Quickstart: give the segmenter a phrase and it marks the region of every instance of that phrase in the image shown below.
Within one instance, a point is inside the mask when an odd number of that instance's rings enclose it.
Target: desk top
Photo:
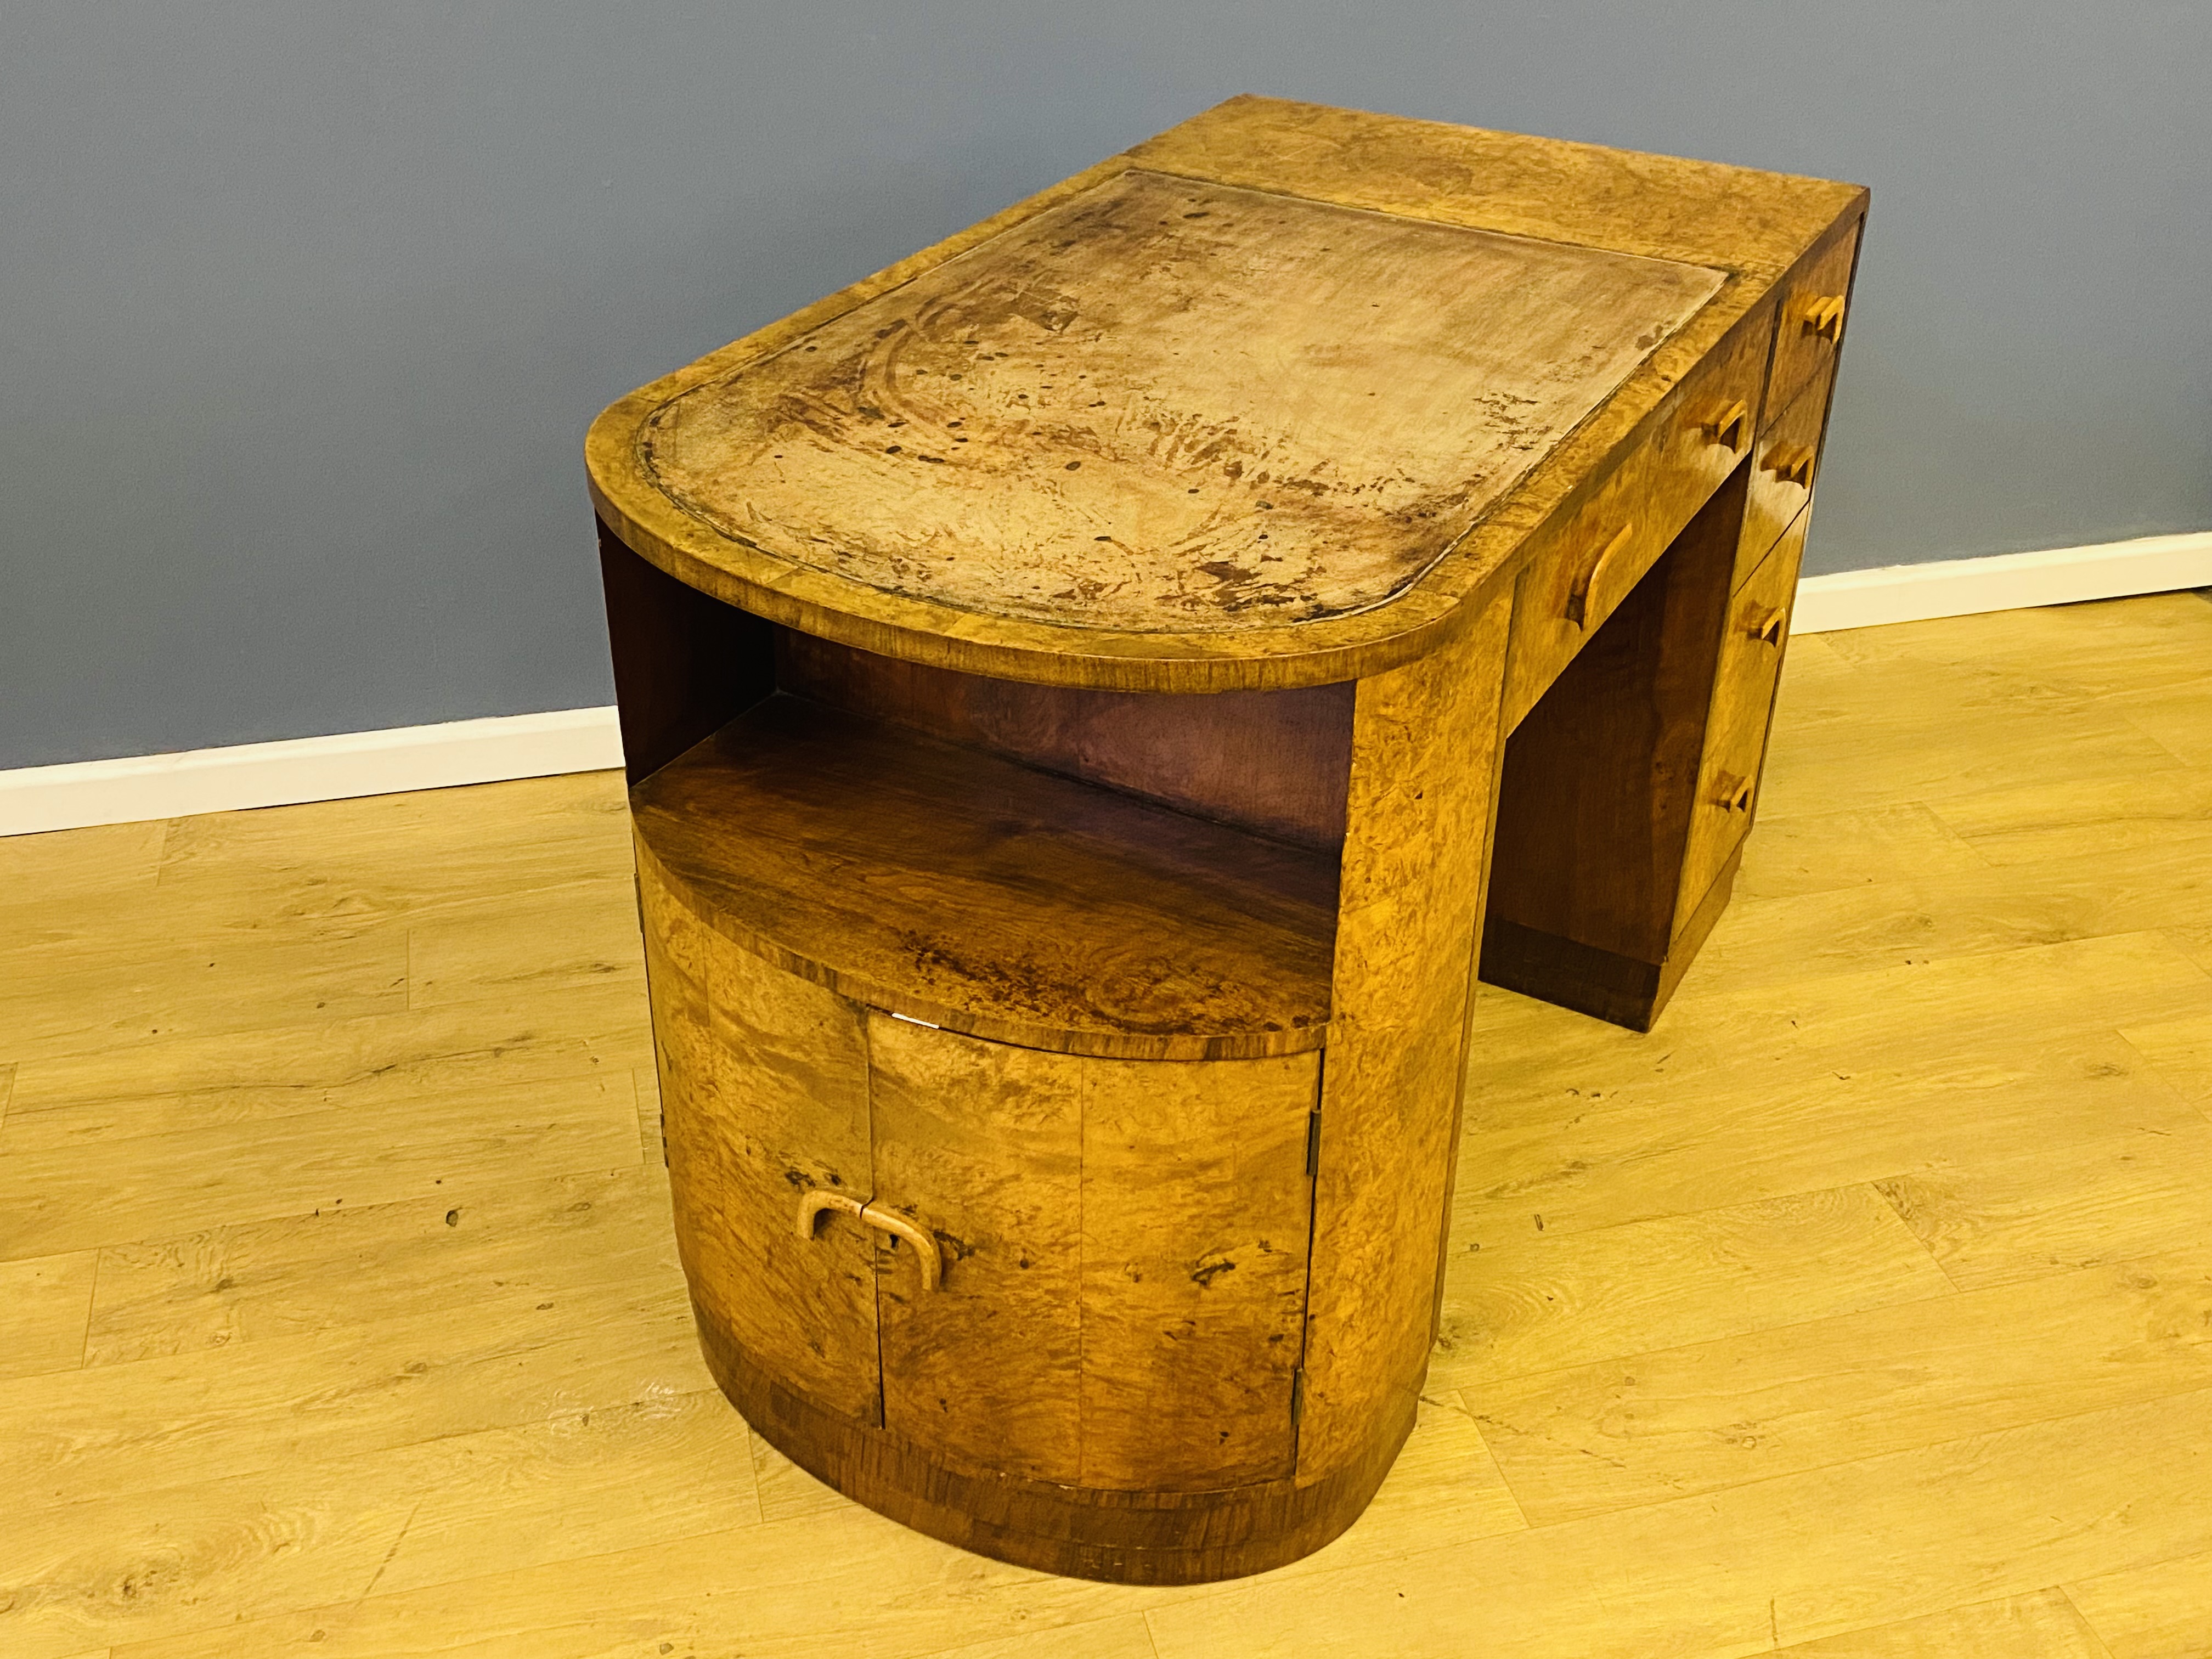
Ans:
[[[1339,680],[1414,657],[1442,638],[1463,602],[1510,571],[1519,544],[1574,495],[1678,381],[1863,194],[1823,181],[1259,99],[1238,98],[617,402],[596,422],[586,449],[595,501],[623,541],[673,575],[752,611],[870,651],[1007,678],[1134,689],[1203,690]]]

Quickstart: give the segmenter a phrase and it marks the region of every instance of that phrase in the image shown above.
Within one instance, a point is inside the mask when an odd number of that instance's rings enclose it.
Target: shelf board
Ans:
[[[1283,1054],[1320,1047],[1326,1036],[1337,897],[1334,858],[782,693],[760,703],[632,790],[639,852],[709,926],[795,972],[888,1012],[1024,1046],[1133,1058],[1196,1060]]]

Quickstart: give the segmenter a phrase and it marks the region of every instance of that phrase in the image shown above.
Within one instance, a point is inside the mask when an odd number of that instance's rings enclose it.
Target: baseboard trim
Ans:
[[[1859,570],[1803,579],[1799,586],[1791,631],[1804,634],[2212,586],[2212,530],[2048,550]]]
[[[623,764],[616,710],[605,706],[165,754],[0,771],[0,836],[611,769]],[[1805,579],[1799,586],[1793,631],[1812,633],[2212,586],[2212,530],[2097,545],[1855,571]]]
[[[0,836],[619,768],[623,759],[615,709],[611,706],[468,720],[171,753],[0,771]]]

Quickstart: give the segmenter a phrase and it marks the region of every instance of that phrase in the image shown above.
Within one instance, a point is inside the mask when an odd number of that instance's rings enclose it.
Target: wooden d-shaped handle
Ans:
[[[1764,464],[1765,468],[1784,483],[1807,489],[1810,488],[1815,456],[1812,448],[1803,446],[1783,444],[1770,451]]]
[[[1833,342],[1839,340],[1845,303],[1842,296],[1815,296],[1807,301],[1803,314],[1803,329],[1806,333]]]
[[[935,1237],[927,1230],[908,1218],[843,1194],[826,1189],[807,1189],[799,1200],[797,1228],[800,1237],[811,1240],[818,1217],[826,1210],[852,1214],[866,1224],[903,1239],[914,1246],[925,1290],[936,1290],[942,1280],[942,1255]]]
[[[1748,811],[1753,788],[1750,781],[1736,775],[1723,772],[1716,779],[1716,804],[1730,812]]]
[[[1589,598],[1609,564],[1617,559],[1633,539],[1635,526],[1632,522],[1623,525],[1607,542],[1577,578],[1570,592],[1565,609],[1565,618],[1580,629],[1588,627],[1591,607]]]
[[[1748,438],[1749,412],[1747,403],[1739,399],[1726,407],[1703,423],[1703,429],[1709,434],[1713,442],[1726,447],[1732,453],[1743,448]]]
[[[1746,617],[1746,630],[1760,643],[1772,647],[1778,647],[1783,640],[1784,612],[1778,609],[1755,606]]]

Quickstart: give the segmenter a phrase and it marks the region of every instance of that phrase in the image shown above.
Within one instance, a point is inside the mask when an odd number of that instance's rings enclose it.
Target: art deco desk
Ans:
[[[1751,819],[1866,196],[1841,184],[1242,97],[622,399],[590,434],[678,1236],[709,1364],[754,1429],[805,1468],[884,1513],[981,1553],[1082,1576],[1160,1583],[1249,1573],[1315,1550],[1358,1516],[1410,1429],[1434,1331],[1450,1191],[1474,975],[1644,1030],[1723,906]]]

